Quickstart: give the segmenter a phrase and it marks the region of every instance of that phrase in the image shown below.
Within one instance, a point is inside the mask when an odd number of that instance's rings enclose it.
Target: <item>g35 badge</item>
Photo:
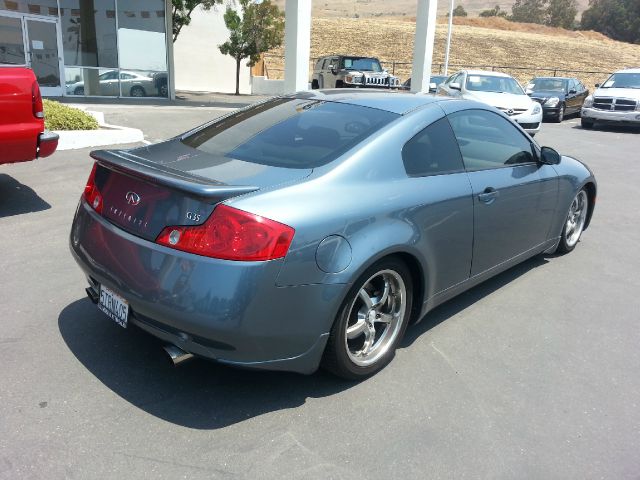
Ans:
[[[193,212],[186,212],[186,217],[187,219],[192,221],[197,222],[201,220],[201,215]]]

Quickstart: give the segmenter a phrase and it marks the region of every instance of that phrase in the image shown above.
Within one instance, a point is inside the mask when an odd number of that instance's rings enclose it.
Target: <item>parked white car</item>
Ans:
[[[514,78],[507,74],[499,72],[472,70],[465,70],[455,73],[439,86],[438,94],[478,101],[495,107],[506,114],[533,137],[540,129],[543,113],[540,104],[532,100]]]
[[[581,124],[583,128],[592,128],[595,122],[603,122],[624,125],[640,126],[640,68],[622,70],[613,74],[602,84],[596,84],[597,89],[585,99],[581,112]]]

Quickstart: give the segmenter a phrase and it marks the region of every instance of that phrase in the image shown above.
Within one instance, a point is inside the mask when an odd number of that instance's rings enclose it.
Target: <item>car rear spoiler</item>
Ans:
[[[240,186],[230,185],[174,169],[148,160],[125,151],[107,150],[96,150],[89,154],[98,163],[112,170],[159,184],[200,198],[219,201],[223,198],[240,195],[258,190],[258,186]]]

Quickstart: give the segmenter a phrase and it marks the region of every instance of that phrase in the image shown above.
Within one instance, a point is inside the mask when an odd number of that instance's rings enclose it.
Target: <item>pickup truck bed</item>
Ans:
[[[39,87],[34,74],[30,69],[23,67],[0,67],[0,164],[27,161],[51,155],[57,147],[58,135],[45,130],[42,100]]]

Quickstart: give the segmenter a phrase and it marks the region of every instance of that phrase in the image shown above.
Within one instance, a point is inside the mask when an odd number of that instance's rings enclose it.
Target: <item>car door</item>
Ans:
[[[577,82],[573,79],[569,79],[567,85],[566,102],[565,100],[566,110],[567,114],[576,112],[579,107],[578,105],[580,102],[578,93],[577,88]]]
[[[556,209],[558,190],[558,180],[556,172],[552,166],[536,162],[537,151],[529,137],[510,121],[498,113],[482,109],[455,111],[447,116],[458,142],[472,188],[474,207],[474,240],[471,276],[477,275],[506,262],[523,253],[533,251],[547,241]]]
[[[580,112],[582,106],[585,100],[589,93],[588,89],[587,89],[583,83],[578,80],[576,80],[578,94],[577,111],[578,112]]]
[[[405,192],[410,198],[411,206],[403,214],[407,222],[416,226],[415,246],[421,251],[432,274],[428,280],[428,298],[468,279],[471,265],[473,234],[473,202],[471,188],[454,135],[446,118],[440,113],[440,119],[435,121],[419,132],[406,142],[402,149],[402,159],[407,176]]]

